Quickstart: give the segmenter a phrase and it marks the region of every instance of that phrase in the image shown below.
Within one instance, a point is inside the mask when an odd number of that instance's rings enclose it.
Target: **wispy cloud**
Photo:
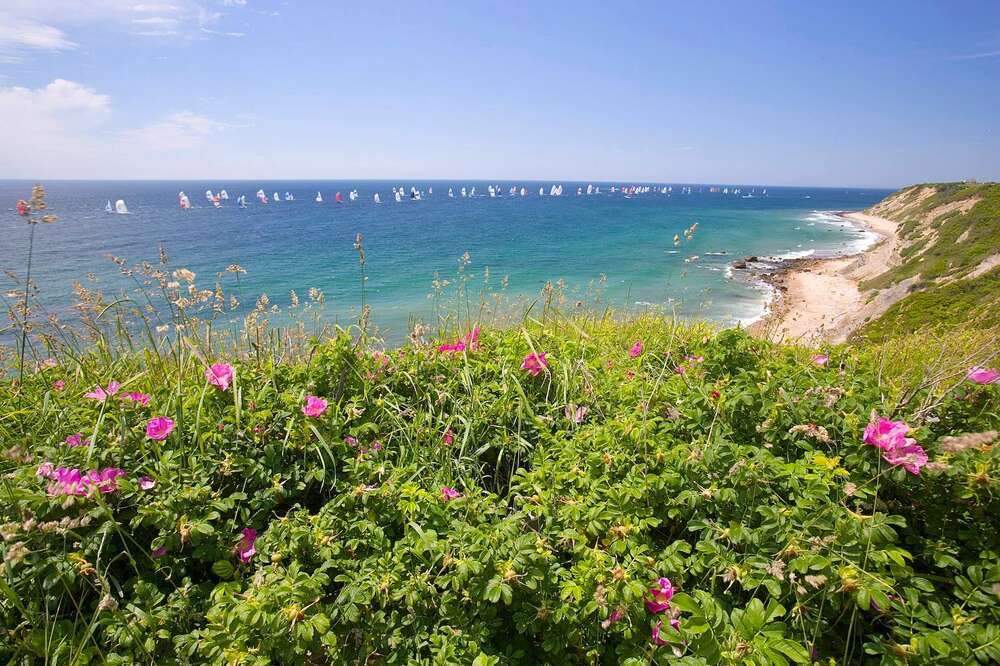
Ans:
[[[971,54],[959,55],[955,55],[948,58],[951,60],[972,60],[996,57],[1000,57],[1000,50],[991,51]]]
[[[2,28],[0,32],[0,50],[7,51],[15,51],[19,49],[54,50],[66,50],[75,48],[76,44],[69,40],[66,34],[61,30],[53,26],[25,17],[17,16],[7,12],[0,12],[0,24]]]
[[[144,149],[169,151],[178,150],[188,150],[202,145],[211,137],[232,127],[231,125],[188,111],[183,111],[172,114],[157,122],[145,127],[123,131],[119,136],[122,141]]]

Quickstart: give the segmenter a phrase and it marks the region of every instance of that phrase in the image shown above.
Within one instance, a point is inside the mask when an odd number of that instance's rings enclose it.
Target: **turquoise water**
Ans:
[[[392,341],[402,339],[412,317],[429,321],[433,309],[428,298],[435,275],[455,280],[459,258],[468,251],[476,291],[488,266],[494,290],[507,275],[509,295],[536,295],[547,281],[565,280],[568,291],[586,294],[588,285],[605,276],[604,297],[618,307],[663,307],[683,315],[730,323],[758,318],[770,294],[765,287],[733,279],[728,263],[747,255],[795,256],[835,254],[862,249],[872,238],[820,211],[863,209],[884,197],[889,191],[767,187],[741,186],[744,194],[755,191],[755,198],[709,192],[709,186],[693,184],[688,195],[675,182],[671,195],[652,193],[627,197],[607,192],[616,183],[599,183],[601,194],[576,196],[576,189],[588,184],[563,182],[563,197],[538,196],[539,186],[549,192],[550,183],[499,181],[504,197],[484,197],[489,183],[469,181],[178,182],[46,182],[50,211],[60,216],[58,224],[37,226],[35,275],[45,306],[54,311],[67,311],[73,282],[92,272],[107,294],[128,286],[107,256],[122,256],[130,263],[158,260],[160,242],[166,247],[172,268],[186,267],[198,274],[200,288],[212,288],[216,274],[235,262],[248,270],[241,278],[244,307],[265,292],[272,303],[286,308],[293,288],[302,298],[311,286],[325,292],[327,317],[344,322],[356,317],[360,298],[357,255],[352,246],[356,233],[363,233],[367,259],[367,294],[374,320]],[[0,269],[23,273],[29,229],[12,209],[18,198],[29,196],[31,182],[0,181],[3,214]],[[391,192],[393,186],[415,187],[425,192],[423,201],[394,202]],[[260,205],[253,196],[259,187],[269,194],[290,192],[296,200]],[[217,210],[206,200],[203,192],[225,188],[232,198]],[[127,215],[106,214],[105,203],[123,198],[131,213]],[[699,225],[691,240],[676,248],[672,239],[695,223]],[[181,211],[177,202],[182,189],[195,207]],[[476,198],[460,198],[460,187],[477,187]],[[529,196],[508,196],[510,186],[526,187]],[[245,193],[249,207],[241,211],[235,201]],[[352,188],[359,192],[358,201],[347,201]],[[344,204],[333,203],[337,191],[343,192]],[[372,193],[380,192],[382,204],[373,204]],[[323,193],[324,203],[314,202],[317,190]]]

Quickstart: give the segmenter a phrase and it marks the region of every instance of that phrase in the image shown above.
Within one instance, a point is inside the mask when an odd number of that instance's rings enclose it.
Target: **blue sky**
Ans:
[[[1000,2],[752,3],[476,3],[350,3],[256,0],[0,0],[0,125],[6,147],[0,154],[0,178],[444,178],[630,180],[892,187],[918,181],[1000,178]]]

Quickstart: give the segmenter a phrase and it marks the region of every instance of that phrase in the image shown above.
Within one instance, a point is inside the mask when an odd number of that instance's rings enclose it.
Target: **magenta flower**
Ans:
[[[479,346],[478,342],[480,330],[478,326],[475,326],[463,339],[463,341],[467,346],[470,351],[474,351],[478,350]]]
[[[138,479],[138,486],[143,490],[149,490],[156,486],[156,480],[148,476],[143,476]]]
[[[54,465],[50,462],[44,462],[37,468],[36,472],[36,476],[45,478],[49,478],[52,473],[54,469]]]
[[[244,528],[242,531],[242,538],[237,545],[236,550],[238,556],[242,563],[249,563],[256,553],[255,547],[255,543],[258,537],[257,531],[252,528]]]
[[[64,390],[65,386],[65,380],[59,379],[54,381],[52,386],[55,391],[60,392]]]
[[[65,440],[65,444],[70,447],[74,447],[87,446],[91,445],[91,441],[88,439],[83,439],[82,433],[77,433],[67,437]]]
[[[671,599],[675,591],[669,579],[661,577],[657,580],[656,587],[650,589],[651,599],[646,600],[645,604],[648,611],[652,613],[662,613],[670,608],[669,600]]]
[[[123,401],[131,401],[145,407],[149,403],[151,396],[147,394],[136,392],[130,392],[122,395],[120,399]]]
[[[991,368],[989,369],[977,366],[970,369],[967,375],[967,379],[977,384],[983,385],[996,383],[1000,377],[1000,371]]]
[[[152,558],[156,559],[164,556],[168,553],[166,546],[162,546],[158,548],[152,549],[151,554]]]
[[[225,392],[233,382],[234,374],[233,366],[226,364],[214,364],[205,370],[205,377],[208,382]]]
[[[813,363],[819,366],[824,366],[828,363],[829,359],[829,354],[815,354],[810,357]]]
[[[437,347],[437,351],[443,353],[452,353],[464,351],[466,348],[465,344],[461,342],[451,344],[442,344]]]
[[[651,634],[651,638],[653,643],[658,646],[664,646],[669,644],[669,642],[663,639],[661,635],[663,623],[662,619],[656,623],[653,629]]]
[[[602,629],[607,629],[619,621],[624,617],[624,613],[620,607],[614,610],[601,624]]]
[[[358,446],[358,440],[354,437],[350,435],[345,436],[343,441],[350,447],[354,448]]]
[[[174,427],[173,419],[163,416],[151,418],[147,424],[146,431],[147,436],[151,439],[159,441],[165,440],[170,434]]]
[[[919,475],[921,466],[922,467],[928,464],[928,456],[921,446],[914,444],[906,444],[884,452],[883,457],[888,463],[894,466],[901,466],[908,472],[915,475]]]
[[[75,468],[53,468],[50,463],[46,463],[37,470],[40,477],[47,478],[52,482],[46,490],[49,496],[69,495],[84,496],[88,494],[90,490],[95,488],[103,494],[114,492],[117,488],[116,478],[125,475],[125,471],[119,468],[107,468],[100,470],[94,470],[84,473]]]
[[[103,403],[107,400],[107,398],[115,395],[119,391],[121,384],[116,381],[111,381],[105,390],[98,384],[93,391],[84,394],[84,397],[93,399]]]
[[[302,408],[302,413],[307,416],[312,417],[319,417],[326,411],[328,404],[327,400],[316,396],[306,395],[305,404]]]
[[[449,487],[442,487],[441,491],[443,498],[446,502],[456,499],[460,497],[460,493],[453,488]]]
[[[583,423],[589,413],[589,408],[586,406],[575,406],[571,404],[566,406],[565,413],[567,419],[578,425]]]
[[[540,353],[530,353],[525,356],[521,365],[521,369],[525,370],[533,376],[537,376],[544,369],[548,367],[548,361],[546,357],[546,352]]]
[[[684,365],[679,365],[674,368],[674,370],[675,374],[682,375],[686,374],[688,368]]]
[[[629,351],[629,355],[631,358],[635,358],[641,355],[643,351],[643,345],[641,341],[636,341],[630,349]]]
[[[875,421],[866,426],[863,438],[864,443],[875,446],[885,451],[892,450],[898,446],[915,444],[915,440],[904,437],[909,432],[909,426],[902,421],[896,422],[878,416]]]
[[[452,353],[461,352],[466,350],[475,351],[479,348],[478,342],[479,334],[479,327],[474,327],[470,332],[454,343],[448,344],[442,344],[437,347],[437,351],[443,353]]]
[[[701,364],[704,360],[704,356],[698,355],[685,355],[683,359],[690,363]]]
[[[449,446],[453,444],[454,440],[454,434],[450,427],[445,432],[442,439],[444,444]]]

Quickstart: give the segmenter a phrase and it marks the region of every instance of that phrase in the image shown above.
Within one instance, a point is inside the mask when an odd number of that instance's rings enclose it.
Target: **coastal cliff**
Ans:
[[[844,342],[849,339],[878,338],[909,333],[925,328],[950,329],[960,326],[989,328],[1000,325],[1000,183],[917,184],[900,190],[863,212],[842,213],[846,218],[878,234],[883,238],[863,254],[827,259],[809,259],[790,262],[785,269],[765,278],[782,293],[771,314],[752,329],[760,336],[787,340]]]

